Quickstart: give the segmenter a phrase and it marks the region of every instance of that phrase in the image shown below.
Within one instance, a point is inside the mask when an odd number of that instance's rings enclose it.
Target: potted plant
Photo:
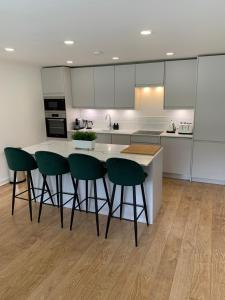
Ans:
[[[72,138],[75,148],[81,149],[85,149],[90,150],[95,148],[95,141],[97,137],[95,132],[89,131],[76,131],[76,132],[72,134]]]

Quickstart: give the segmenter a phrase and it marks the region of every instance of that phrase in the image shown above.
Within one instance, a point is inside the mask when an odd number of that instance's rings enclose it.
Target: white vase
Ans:
[[[91,141],[81,140],[73,140],[73,145],[74,143],[75,148],[80,149],[82,149],[91,150],[95,148],[95,140]]]

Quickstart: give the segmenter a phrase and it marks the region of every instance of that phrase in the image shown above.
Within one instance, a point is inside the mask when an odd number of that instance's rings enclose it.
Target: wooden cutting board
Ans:
[[[154,155],[159,151],[161,147],[160,145],[148,144],[133,144],[129,146],[121,151],[121,153],[133,154],[150,155]]]

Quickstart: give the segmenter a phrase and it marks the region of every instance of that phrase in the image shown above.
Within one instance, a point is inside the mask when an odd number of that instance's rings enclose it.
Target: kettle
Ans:
[[[76,130],[83,129],[85,127],[85,123],[84,120],[76,118],[74,124],[74,129]]]
[[[171,120],[171,121],[167,129],[167,133],[175,133],[176,129],[175,123]]]
[[[88,120],[86,122],[86,129],[92,129],[93,123],[92,121]]]

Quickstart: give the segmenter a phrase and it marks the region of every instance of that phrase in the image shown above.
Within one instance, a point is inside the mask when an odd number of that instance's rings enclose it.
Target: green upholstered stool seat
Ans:
[[[123,205],[133,205],[134,219],[135,243],[136,247],[138,245],[137,238],[137,221],[141,214],[145,212],[146,221],[147,225],[149,224],[148,219],[146,200],[145,196],[144,187],[144,183],[147,176],[143,169],[139,164],[134,161],[126,159],[120,158],[109,158],[106,163],[107,168],[108,176],[110,180],[113,184],[113,188],[111,200],[111,205],[108,217],[107,225],[106,229],[105,238],[107,238],[111,218],[117,209],[120,209],[120,219],[122,219]],[[124,187],[132,187],[133,191],[133,203],[124,203]],[[121,193],[120,204],[113,210],[114,199],[117,185],[121,186]],[[137,205],[136,200],[136,186],[140,185],[141,189],[143,202],[143,206]],[[137,207],[142,208],[142,211],[137,218]]]
[[[60,155],[56,153],[47,151],[39,151],[35,153],[36,160],[38,164],[38,168],[42,175],[51,176],[62,175],[68,173],[69,173],[69,165],[67,159]]]
[[[44,202],[44,191],[45,187],[47,184],[47,176],[54,176],[56,181],[56,193],[53,195],[49,192],[51,201],[54,206],[53,196],[57,196],[57,203],[60,208],[61,224],[62,229],[63,227],[63,205],[64,207],[63,198],[63,197],[62,175],[66,174],[70,171],[68,162],[66,158],[56,153],[47,151],[39,151],[35,153],[35,157],[37,162],[38,168],[43,177],[42,195],[40,203],[39,211],[38,222],[40,222],[40,220],[42,209],[42,205],[47,201],[45,200]]]
[[[147,174],[144,172],[142,167],[134,161],[126,159],[120,158],[111,158],[107,160],[106,165],[108,170],[109,170],[108,174],[110,181],[118,185],[125,186],[133,186],[142,184],[145,180]]]
[[[97,159],[91,156],[84,154],[71,154],[68,158],[72,180],[74,184],[74,192],[75,194],[71,216],[70,230],[72,230],[73,219],[74,217],[74,212],[76,207],[75,203],[77,196],[78,185],[80,180],[85,180],[85,199],[79,203],[82,204],[84,201],[86,205],[86,214],[88,210],[89,199],[93,198],[88,196],[88,182],[93,180],[94,188],[94,195],[95,207],[96,223],[97,235],[99,235],[99,225],[98,212],[102,209],[104,205],[101,206],[100,209],[98,208],[97,187],[96,180],[101,179],[103,180],[104,190],[105,188],[106,199],[104,204],[108,204],[110,207],[110,202],[106,182],[104,177],[107,171],[104,165]]]
[[[25,151],[19,148],[8,147],[4,149],[5,154],[9,169],[15,171],[30,171],[36,169],[37,169],[37,164],[33,156],[28,153]]]
[[[37,169],[37,165],[35,160],[33,156],[28,153],[20,148],[6,147],[4,150],[8,166],[10,170],[14,171],[13,189],[12,198],[12,216],[14,213],[15,199],[18,198],[28,200],[20,196],[27,191],[28,193],[29,209],[30,215],[30,219],[32,222],[32,200],[34,199],[36,201],[35,189],[33,183],[31,172],[33,170]],[[19,171],[23,171],[27,172],[27,190],[23,191],[18,194],[16,194],[16,180],[17,172]],[[33,199],[31,197],[31,189],[33,194]]]

